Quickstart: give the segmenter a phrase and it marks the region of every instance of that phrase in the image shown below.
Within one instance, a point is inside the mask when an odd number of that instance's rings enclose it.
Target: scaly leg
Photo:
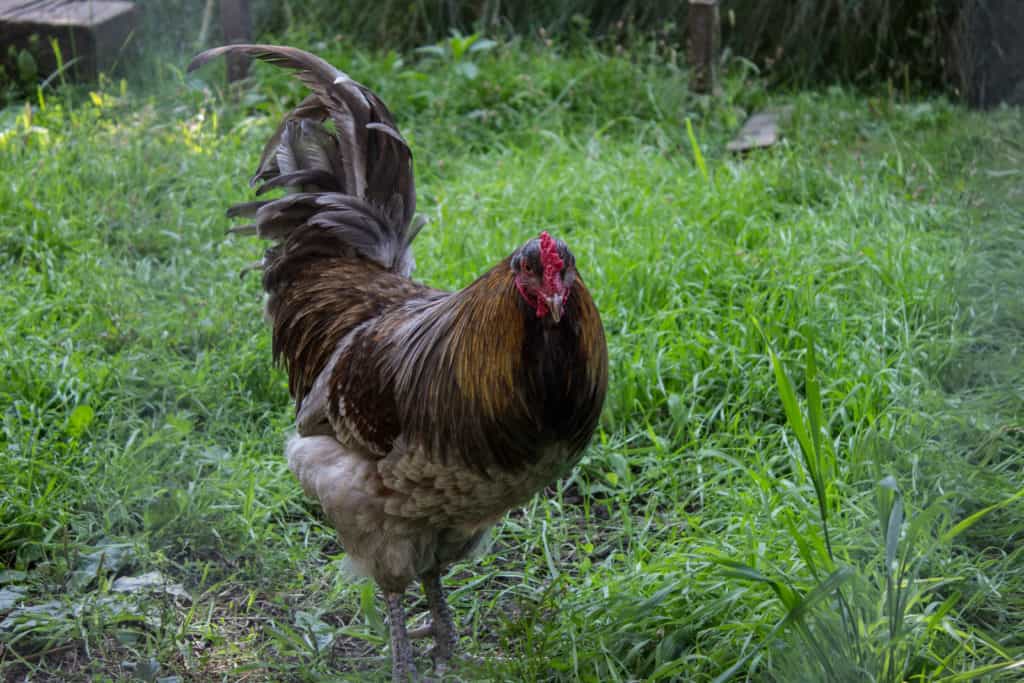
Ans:
[[[432,652],[435,662],[435,668],[439,673],[443,673],[454,652],[458,640],[451,613],[444,596],[439,571],[423,576],[422,582],[432,619],[431,629],[435,640],[435,647]]]
[[[410,680],[414,682],[418,680],[413,658],[413,650],[408,637],[405,614],[402,604],[402,593],[385,593],[388,610],[393,670],[392,683],[409,683]]]

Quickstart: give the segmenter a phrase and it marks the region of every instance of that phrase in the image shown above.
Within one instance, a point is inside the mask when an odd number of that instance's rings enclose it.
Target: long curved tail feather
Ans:
[[[311,89],[311,94],[285,116],[264,147],[257,169],[250,182],[257,187],[257,196],[280,187],[291,193],[281,198],[247,202],[229,208],[228,216],[252,218],[253,223],[232,230],[237,233],[252,234],[275,242],[261,262],[265,287],[272,295],[312,259],[344,255],[357,255],[407,277],[415,266],[409,246],[424,221],[414,219],[416,199],[411,150],[397,128],[389,110],[376,94],[317,56],[292,47],[240,43],[211,49],[196,56],[187,68],[191,71],[224,54],[241,53],[295,71],[296,77]],[[330,120],[333,131],[323,124]]]

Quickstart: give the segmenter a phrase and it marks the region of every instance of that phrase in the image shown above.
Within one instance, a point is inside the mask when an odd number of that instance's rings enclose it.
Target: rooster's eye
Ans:
[[[526,274],[532,274],[532,270],[531,266],[527,263],[523,263],[521,267],[522,272]]]

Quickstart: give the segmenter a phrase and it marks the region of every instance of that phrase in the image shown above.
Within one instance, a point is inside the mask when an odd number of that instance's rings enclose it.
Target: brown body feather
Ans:
[[[210,50],[195,59],[191,69],[229,51],[243,52],[295,70],[313,92],[283,121],[265,147],[253,182],[263,182],[260,192],[280,186],[292,192],[281,198],[238,205],[230,213],[255,220],[245,231],[274,241],[261,263],[275,356],[286,367],[297,412],[297,434],[287,445],[289,464],[308,493],[318,497],[356,567],[375,578],[388,592],[400,591],[414,578],[436,572],[469,552],[489,525],[577,463],[597,424],[607,387],[607,353],[600,318],[582,279],[577,277],[559,321],[541,315],[521,297],[510,256],[460,292],[441,292],[409,280],[413,262],[409,246],[417,231],[411,155],[385,106],[373,93],[322,60],[292,48],[242,45]],[[335,128],[330,132],[320,124],[329,117]]]
[[[605,342],[597,311],[585,286],[579,280],[562,323],[555,327],[535,318],[516,293],[507,259],[463,290],[452,293],[431,289],[354,258],[322,259],[303,270],[271,302],[275,353],[289,371],[289,384],[299,410],[321,374],[326,393],[307,414],[318,410],[340,440],[377,458],[389,454],[399,436],[435,452],[441,462],[451,458],[484,472],[494,464],[509,470],[536,460],[546,442],[567,440],[581,451],[597,423],[607,381]]]

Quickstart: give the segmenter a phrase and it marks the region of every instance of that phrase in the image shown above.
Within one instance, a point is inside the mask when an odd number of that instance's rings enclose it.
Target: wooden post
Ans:
[[[720,23],[719,0],[689,0],[688,13],[688,59],[691,69],[690,87],[693,92],[712,95],[718,91],[717,72],[720,43]]]
[[[249,0],[220,0],[221,20],[225,43],[246,43],[252,40],[252,27]],[[248,75],[249,58],[243,55],[227,55],[227,72],[229,83],[243,79]]]

